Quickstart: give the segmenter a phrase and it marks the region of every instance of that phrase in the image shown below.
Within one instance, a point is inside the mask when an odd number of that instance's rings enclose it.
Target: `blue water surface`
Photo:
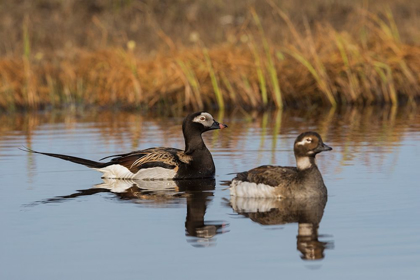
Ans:
[[[143,115],[136,113],[101,112],[88,114],[50,113],[1,115],[3,126],[0,135],[0,173],[2,178],[0,202],[0,279],[259,279],[263,278],[315,279],[420,279],[420,191],[419,178],[420,134],[420,115],[415,111],[405,109],[390,111],[373,109],[372,113],[361,110],[338,112],[276,112],[248,114],[241,112],[226,114],[212,112],[215,118],[229,125],[227,130],[206,133],[204,138],[214,157],[217,173],[213,186],[203,191],[189,193],[161,192],[156,198],[151,191],[134,200],[109,191],[89,193],[103,182],[98,172],[76,164],[45,156],[27,153],[17,149],[25,146],[41,151],[67,154],[96,160],[108,155],[156,146],[184,147],[181,129],[182,116],[170,117]],[[230,173],[243,171],[264,164],[295,165],[292,147],[295,137],[304,130],[317,130],[334,150],[318,155],[317,160],[329,193],[316,240],[302,242],[298,237],[298,222],[265,225],[259,220],[232,208],[229,193],[221,183],[234,177]],[[191,221],[201,223],[198,234],[188,232]],[[199,217],[187,216],[187,206]],[[307,248],[307,255],[300,250]]]

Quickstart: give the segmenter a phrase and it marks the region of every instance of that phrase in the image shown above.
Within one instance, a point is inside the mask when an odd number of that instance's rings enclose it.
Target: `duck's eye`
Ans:
[[[203,116],[201,117],[200,118],[201,121],[205,121],[207,119]]]
[[[308,143],[312,143],[312,138],[307,138],[304,140]]]

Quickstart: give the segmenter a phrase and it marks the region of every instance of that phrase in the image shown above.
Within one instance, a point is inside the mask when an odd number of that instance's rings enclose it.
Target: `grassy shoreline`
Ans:
[[[403,41],[391,12],[375,14],[361,9],[359,24],[352,27],[356,31],[339,30],[327,22],[304,22],[304,27],[300,28],[276,4],[271,3],[278,22],[288,28],[281,33],[286,34],[280,42],[268,36],[260,15],[254,10],[250,9],[247,23],[224,43],[207,46],[198,36],[193,45],[187,46],[175,44],[170,37],[163,38],[171,48],[154,53],[153,57],[141,55],[135,41],[129,40],[125,46],[117,46],[100,49],[77,48],[68,53],[45,55],[31,52],[30,35],[24,29],[23,52],[21,56],[12,55],[0,57],[0,106],[3,110],[53,108],[68,106],[93,106],[149,109],[153,108],[190,109],[242,107],[255,109],[291,107],[303,108],[314,104],[333,107],[345,105],[355,105],[415,103],[420,99],[420,45]]]

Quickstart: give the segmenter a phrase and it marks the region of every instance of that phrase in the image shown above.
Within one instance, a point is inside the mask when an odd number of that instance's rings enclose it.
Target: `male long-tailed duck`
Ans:
[[[213,178],[215,174],[215,167],[211,153],[207,148],[202,138],[202,133],[207,131],[226,128],[228,125],[220,124],[207,112],[197,112],[189,115],[183,120],[182,128],[185,141],[185,151],[176,148],[158,147],[135,151],[128,153],[109,156],[102,159],[113,158],[107,162],[99,162],[67,155],[39,152],[29,149],[24,149],[28,152],[36,153],[58,158],[80,164],[99,171],[103,173],[103,178],[116,179],[179,179],[202,178]]]
[[[297,164],[297,167],[288,167],[265,165],[238,174],[230,183],[230,195],[240,197],[271,198],[292,197],[290,198],[317,196],[327,196],[327,191],[322,176],[315,162],[315,156],[320,152],[333,150],[332,148],[323,143],[321,136],[315,132],[304,132],[298,136],[294,143],[294,152]]]

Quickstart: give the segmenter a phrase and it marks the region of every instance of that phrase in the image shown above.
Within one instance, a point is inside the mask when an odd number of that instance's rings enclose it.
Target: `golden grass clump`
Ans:
[[[401,43],[397,27],[391,13],[380,15],[362,11],[358,32],[339,31],[326,22],[318,22],[310,26],[308,22],[304,22],[304,28],[300,32],[287,14],[272,3],[273,12],[277,13],[278,19],[287,25],[288,35],[282,43],[275,43],[267,38],[257,13],[251,9],[250,20],[228,42],[206,48],[200,40],[192,47],[177,47],[167,38],[171,51],[159,51],[152,58],[142,56],[135,52],[135,42],[129,41],[126,48],[112,47],[96,50],[77,49],[68,54],[45,56],[31,54],[29,44],[22,58],[14,56],[0,58],[0,108],[40,108],[50,106],[76,105],[117,106],[125,108],[182,108],[201,109],[207,107],[222,108],[236,106],[247,108],[258,108],[292,106],[303,107],[314,103],[335,107],[339,104],[397,104],[401,102],[414,102],[420,98],[420,45]]]

